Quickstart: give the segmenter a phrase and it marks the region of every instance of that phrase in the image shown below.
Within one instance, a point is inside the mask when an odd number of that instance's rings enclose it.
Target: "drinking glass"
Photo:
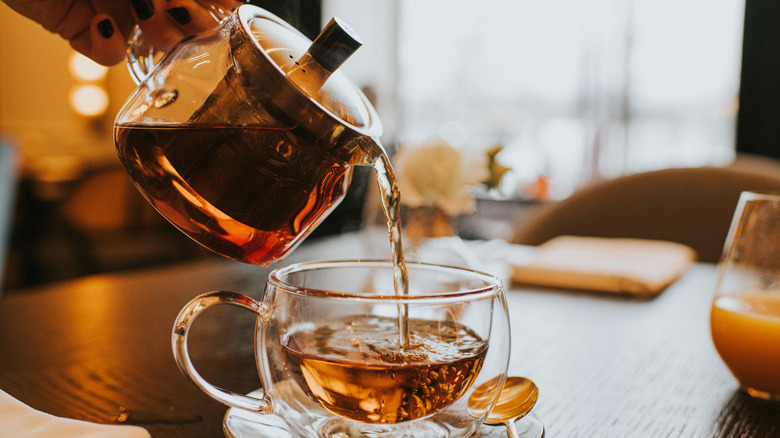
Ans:
[[[506,376],[510,349],[509,321],[503,286],[497,277],[467,269],[409,262],[409,294],[398,296],[394,289],[393,263],[385,261],[304,262],[275,270],[269,276],[261,302],[233,292],[213,292],[196,297],[181,311],[173,331],[174,355],[182,371],[206,394],[233,408],[276,417],[293,436],[316,437],[382,437],[447,438],[472,436],[496,401]],[[187,351],[187,333],[196,315],[216,304],[234,304],[257,313],[254,347],[263,392],[246,395],[215,388],[197,373]],[[256,435],[261,437],[267,425],[259,420]],[[481,387],[479,395],[471,397]]]
[[[719,265],[710,320],[712,338],[717,351],[739,383],[741,389],[754,397],[769,399],[780,399],[780,194],[742,192],[731,225]]]

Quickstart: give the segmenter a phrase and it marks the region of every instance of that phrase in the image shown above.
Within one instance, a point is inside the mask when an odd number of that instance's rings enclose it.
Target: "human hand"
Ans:
[[[140,27],[145,37],[155,48],[165,51],[169,49],[184,37],[215,27],[219,23],[215,16],[224,15],[242,3],[236,0],[153,0],[2,0],[12,9],[40,24],[46,29],[61,36],[77,51],[106,66],[120,63],[124,58],[127,47],[127,38],[136,22]]]

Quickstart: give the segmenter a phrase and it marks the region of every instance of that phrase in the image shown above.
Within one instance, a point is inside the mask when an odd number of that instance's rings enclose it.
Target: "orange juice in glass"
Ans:
[[[739,383],[741,388],[754,397],[770,399],[780,399],[780,196],[747,192],[743,192],[739,201],[718,269],[718,278],[711,310],[710,324],[713,342],[717,351]]]
[[[780,394],[780,293],[753,293],[722,295],[715,298],[711,312],[711,329],[713,341],[718,352],[742,386],[749,392],[755,392],[757,396],[759,391],[775,395]]]

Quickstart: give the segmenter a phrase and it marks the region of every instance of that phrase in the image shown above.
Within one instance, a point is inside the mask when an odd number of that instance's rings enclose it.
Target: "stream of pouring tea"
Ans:
[[[408,296],[408,274],[402,248],[401,233],[400,200],[400,193],[395,175],[386,153],[382,151],[379,157],[374,163],[374,167],[380,192],[380,198],[387,221],[388,233],[390,242],[394,274],[394,283],[396,296]],[[398,320],[400,343],[403,348],[409,347],[408,304],[399,304],[399,316]]]

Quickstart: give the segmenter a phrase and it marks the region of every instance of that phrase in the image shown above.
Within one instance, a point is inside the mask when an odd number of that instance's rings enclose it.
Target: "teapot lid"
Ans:
[[[334,19],[314,42],[280,18],[261,8],[251,5],[241,5],[236,12],[244,35],[231,37],[232,55],[239,69],[244,72],[244,85],[250,88],[255,96],[271,101],[283,112],[301,122],[333,131],[332,135],[339,135],[344,128],[357,131],[353,134],[379,137],[383,129],[375,109],[366,97],[338,68],[341,64],[361,43],[352,30],[338,19]],[[312,87],[296,79],[292,74],[309,53],[316,59],[318,68],[326,75],[324,84]],[[320,43],[324,38],[329,40],[324,49]],[[313,74],[315,69],[310,69],[308,73]]]

